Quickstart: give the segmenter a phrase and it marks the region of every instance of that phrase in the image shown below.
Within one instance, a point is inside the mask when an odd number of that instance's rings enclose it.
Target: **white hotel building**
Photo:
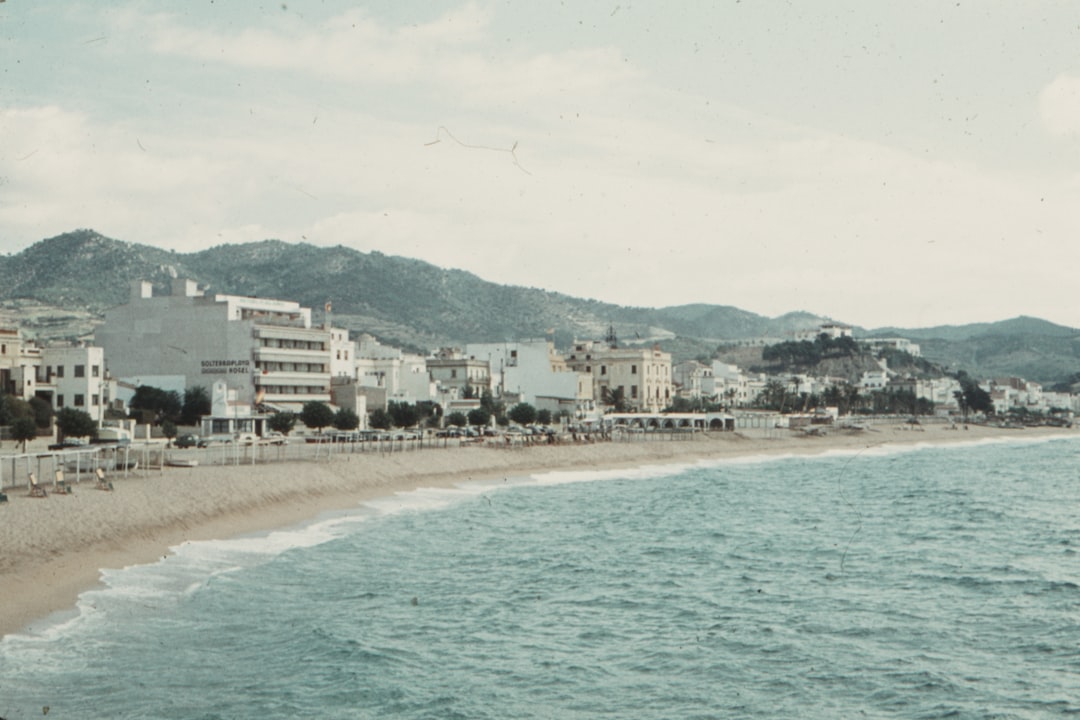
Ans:
[[[298,411],[307,400],[330,402],[331,375],[350,374],[354,353],[345,330],[312,326],[310,308],[303,308],[297,302],[219,294],[205,295],[192,280],[173,279],[170,295],[155,296],[149,282],[135,281],[129,303],[106,311],[104,324],[96,330],[96,343],[104,349],[110,375],[120,379],[143,375],[182,376],[185,387],[202,386],[209,392],[215,381],[224,380],[238,403],[263,403],[276,409]]]

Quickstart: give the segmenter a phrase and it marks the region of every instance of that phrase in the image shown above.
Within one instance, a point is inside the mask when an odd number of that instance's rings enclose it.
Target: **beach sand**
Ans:
[[[887,444],[974,441],[986,438],[1024,439],[1044,435],[1072,435],[1074,430],[1007,430],[975,426],[963,431],[932,424],[919,430],[883,425],[861,431],[830,431],[821,437],[772,430],[767,437],[733,433],[696,434],[688,439],[548,445],[511,449],[474,446],[381,454],[341,455],[329,460],[140,471],[127,478],[112,476],[113,492],[98,491],[92,482],[81,482],[73,494],[31,499],[22,489],[8,490],[9,502],[0,506],[0,635],[17,632],[55,612],[73,609],[80,593],[99,584],[101,569],[154,562],[185,541],[221,539],[298,524],[328,511],[355,507],[367,500],[425,487],[452,486],[473,480],[520,476],[557,469],[593,469],[689,462],[700,459],[763,454],[815,454],[834,449],[858,449]]]

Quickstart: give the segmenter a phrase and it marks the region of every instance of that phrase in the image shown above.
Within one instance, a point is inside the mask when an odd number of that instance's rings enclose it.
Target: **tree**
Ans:
[[[9,425],[14,418],[8,406],[6,395],[0,393],[0,426],[4,426]]]
[[[43,429],[47,428],[51,425],[53,416],[53,411],[50,403],[42,398],[34,396],[28,401],[29,407],[37,427]]]
[[[164,420],[161,425],[162,434],[167,440],[167,446],[171,446],[171,442],[177,436],[177,425],[170,420]]]
[[[335,414],[333,410],[325,403],[318,401],[308,401],[303,406],[300,415],[300,419],[307,427],[320,431],[333,423]]]
[[[764,387],[759,394],[757,400],[757,404],[762,407],[768,409],[783,411],[787,396],[787,391],[784,383],[779,380],[774,378],[767,381]]]
[[[469,422],[465,414],[459,411],[455,411],[446,416],[446,420],[447,424],[456,427],[463,427]]]
[[[211,414],[212,408],[211,399],[206,388],[202,386],[193,386],[184,390],[182,406],[180,416],[181,425],[198,425],[201,417]]]
[[[36,439],[38,432],[38,427],[32,418],[24,416],[15,418],[10,425],[10,429],[13,440],[23,443],[23,452],[26,452],[26,442]]]
[[[542,425],[550,425],[552,421],[552,415],[550,410],[545,409],[541,409],[537,411],[536,422]]]
[[[287,435],[294,429],[297,419],[296,414],[291,412],[279,412],[270,416],[267,422],[269,428],[273,431],[282,433],[283,435]]]
[[[415,406],[421,421],[430,428],[439,427],[442,415],[442,408],[439,404],[432,401],[418,401]]]
[[[56,424],[59,435],[59,440],[69,437],[88,437],[93,438],[97,436],[97,426],[92,417],[84,411],[68,407],[59,410],[56,415]]]
[[[179,417],[182,407],[182,403],[179,393],[151,386],[139,386],[128,404],[130,409],[139,411],[149,416],[149,420],[155,424],[159,424],[166,419],[174,420]]]
[[[962,400],[960,404],[966,422],[968,412],[983,412],[987,414],[993,414],[994,407],[991,395],[980,387],[976,381],[968,375],[966,371],[961,370],[957,373],[956,378],[961,386]]]
[[[389,413],[384,408],[376,408],[369,412],[369,427],[382,430],[388,430],[392,424],[392,419]]]
[[[630,412],[631,407],[625,396],[625,389],[621,386],[613,390],[609,387],[604,387],[602,394],[602,401],[607,405],[612,407],[613,412],[620,413]]]
[[[486,409],[481,407],[479,408],[475,408],[469,411],[467,417],[468,424],[479,427],[486,426],[490,423],[491,417],[491,413]]]
[[[521,402],[513,406],[508,413],[509,418],[514,422],[520,425],[528,425],[536,422],[537,413],[536,408],[528,403]]]
[[[360,423],[360,420],[356,412],[348,408],[340,408],[334,416],[333,424],[336,429],[344,431],[349,431],[357,429]]]
[[[402,428],[415,426],[419,421],[421,415],[415,405],[403,401],[399,402],[391,401],[388,404],[387,411],[392,419],[394,426]]]

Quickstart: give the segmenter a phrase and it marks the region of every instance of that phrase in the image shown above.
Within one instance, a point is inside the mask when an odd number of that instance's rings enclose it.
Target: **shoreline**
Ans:
[[[689,439],[544,446],[513,449],[474,447],[431,449],[383,455],[346,455],[322,461],[164,469],[112,480],[116,490],[103,493],[88,482],[75,486],[75,494],[30,498],[20,491],[8,492],[10,501],[0,507],[0,636],[21,632],[56,613],[74,610],[80,593],[101,586],[101,570],[155,562],[185,542],[231,538],[309,522],[327,512],[355,508],[368,501],[423,487],[452,487],[472,481],[573,469],[612,469],[761,455],[816,455],[835,450],[858,450],[881,445],[946,444],[994,439],[1017,440],[1077,436],[1073,430],[1050,428],[1012,430],[972,425],[966,432],[931,425],[918,432],[885,425],[858,432],[831,431],[818,437],[794,434],[766,438],[728,432]]]

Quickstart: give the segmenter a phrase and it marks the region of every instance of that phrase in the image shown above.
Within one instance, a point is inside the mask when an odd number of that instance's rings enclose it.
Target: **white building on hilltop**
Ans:
[[[150,282],[133,282],[130,302],[105,312],[105,321],[96,331],[96,341],[104,350],[111,376],[124,377],[143,375],[184,375],[186,387],[201,386],[208,389],[221,379],[241,403],[263,403],[276,409],[299,411],[306,401],[330,402],[330,376],[336,367],[346,367],[345,352],[352,352],[342,330],[312,326],[310,308],[303,308],[297,302],[220,294],[205,295],[192,280],[173,279],[170,295],[154,296]],[[335,356],[339,350],[344,355],[340,360]]]

